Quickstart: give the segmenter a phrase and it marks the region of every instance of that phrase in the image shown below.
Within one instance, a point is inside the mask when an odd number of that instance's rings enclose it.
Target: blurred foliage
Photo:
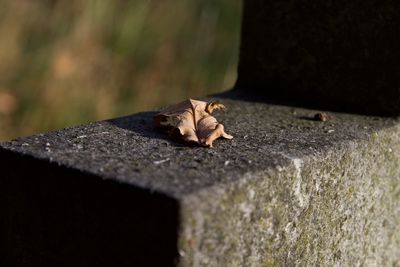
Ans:
[[[159,0],[37,0],[0,0],[0,140],[61,128],[68,126],[114,117],[161,106],[187,98],[222,91],[232,87],[236,78],[241,5],[241,0],[189,0],[185,1]]]

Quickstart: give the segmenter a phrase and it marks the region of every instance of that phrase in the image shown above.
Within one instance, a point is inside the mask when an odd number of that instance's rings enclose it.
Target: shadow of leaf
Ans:
[[[182,144],[176,142],[171,139],[166,133],[155,128],[153,124],[153,117],[159,112],[153,111],[143,112],[115,119],[109,120],[108,122],[117,127],[122,129],[127,130],[143,137],[162,140],[167,141],[170,145],[175,146],[182,146]]]

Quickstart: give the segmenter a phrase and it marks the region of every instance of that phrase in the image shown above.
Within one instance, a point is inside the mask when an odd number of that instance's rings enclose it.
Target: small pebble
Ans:
[[[331,118],[328,116],[329,115],[323,112],[318,112],[320,113],[316,113],[314,116],[314,120],[317,121],[325,122],[329,120]]]
[[[156,161],[152,162],[156,165],[158,165],[169,161],[171,159],[167,158],[162,160]]]

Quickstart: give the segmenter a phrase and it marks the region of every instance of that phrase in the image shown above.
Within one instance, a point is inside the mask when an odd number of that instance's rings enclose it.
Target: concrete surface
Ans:
[[[80,182],[89,179],[100,183],[117,184],[124,190],[143,191],[160,199],[152,208],[155,214],[165,209],[162,203],[171,202],[171,216],[163,215],[172,225],[176,216],[176,225],[163,230],[176,231],[177,246],[168,254],[183,266],[400,266],[400,128],[397,119],[335,113],[329,113],[331,120],[319,123],[311,118],[319,111],[222,98],[221,102],[229,109],[225,112],[217,112],[215,117],[226,126],[226,131],[234,136],[234,140],[217,140],[213,149],[186,147],[171,141],[162,133],[154,131],[152,124],[153,112],[145,112],[122,118],[85,125],[0,143],[0,165],[2,170],[11,168],[11,162],[4,160],[12,154],[18,162],[18,169],[25,169],[24,160],[40,162],[41,170],[50,168],[78,171]],[[146,206],[146,198],[137,197],[130,212],[126,201],[120,212],[134,214],[139,202]],[[16,194],[19,188],[5,188],[11,183],[3,182],[13,178],[13,172],[8,170],[8,177],[2,177],[5,194]],[[52,184],[41,196],[45,200],[52,187],[57,187],[57,175]],[[74,175],[69,174],[62,178],[66,187]],[[71,200],[68,194],[63,194],[66,207]],[[118,195],[118,190],[112,190],[109,196]],[[142,217],[142,225],[152,219]],[[19,179],[37,179],[28,175]],[[36,216],[46,218],[46,213]],[[107,192],[106,186],[100,190]],[[119,206],[117,199],[113,205]],[[102,223],[101,219],[94,225]]]
[[[257,93],[270,101],[341,111],[346,111],[365,114],[400,115],[400,53],[398,47],[400,47],[400,16],[400,2],[393,0],[314,1],[298,0],[287,1],[273,0],[245,0],[244,4],[240,62],[239,67],[238,87],[253,95]]]

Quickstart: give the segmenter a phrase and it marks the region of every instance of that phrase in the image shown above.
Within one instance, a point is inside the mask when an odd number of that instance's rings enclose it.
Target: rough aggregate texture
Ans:
[[[217,112],[215,116],[235,138],[231,140],[217,140],[213,149],[184,147],[169,140],[164,134],[154,131],[152,121],[153,112],[147,112],[125,117],[28,137],[0,144],[2,148],[94,174],[103,179],[107,179],[163,193],[180,201],[180,218],[179,249],[181,266],[400,266],[400,128],[397,119],[335,113],[329,113],[331,119],[326,122],[314,121],[313,117],[317,110],[304,109],[227,99],[219,99],[227,108],[227,112]]]

